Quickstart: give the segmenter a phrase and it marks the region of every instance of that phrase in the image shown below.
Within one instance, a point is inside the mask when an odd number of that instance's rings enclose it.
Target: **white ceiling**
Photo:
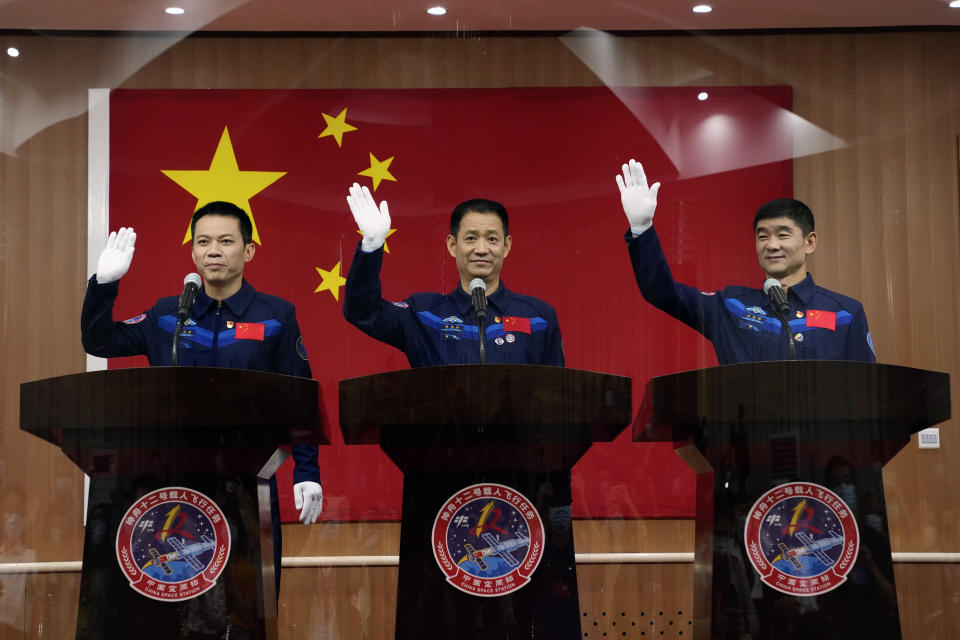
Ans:
[[[440,32],[487,31],[566,31],[582,27],[604,30],[665,30],[802,29],[919,26],[960,26],[960,9],[948,8],[948,0],[473,0],[0,0],[0,29],[150,31],[315,31],[320,32],[369,31],[436,31]],[[434,4],[444,4],[449,12],[440,18],[428,15],[425,10]],[[714,5],[713,13],[693,14],[691,8],[700,1]],[[183,7],[187,12],[181,16],[166,15],[162,9],[171,5]]]

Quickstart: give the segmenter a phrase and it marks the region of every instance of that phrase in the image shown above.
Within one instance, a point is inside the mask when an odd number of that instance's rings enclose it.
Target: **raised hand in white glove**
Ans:
[[[622,175],[617,175],[616,179],[620,192],[622,205],[629,222],[632,233],[638,235],[651,227],[657,201],[657,194],[660,187],[659,181],[648,188],[647,179],[641,164],[632,159],[626,164],[622,165]]]
[[[105,284],[119,280],[126,274],[130,266],[135,248],[136,233],[133,228],[120,227],[119,231],[111,232],[109,236],[105,247],[98,260],[96,275],[97,284]]]
[[[346,199],[358,227],[363,236],[361,247],[365,253],[371,253],[384,245],[391,223],[387,202],[383,200],[378,207],[367,186],[362,187],[355,182],[349,190],[349,194]]]
[[[299,518],[302,523],[307,525],[315,523],[322,510],[323,497],[322,488],[319,483],[311,481],[304,481],[294,485],[294,493],[295,507],[300,510]]]

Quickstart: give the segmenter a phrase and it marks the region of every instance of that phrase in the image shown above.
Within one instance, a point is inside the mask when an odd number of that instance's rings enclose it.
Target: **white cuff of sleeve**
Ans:
[[[648,229],[652,227],[652,220],[643,225],[635,226],[631,226],[631,231],[634,236],[639,236]]]
[[[361,250],[365,253],[371,253],[381,248],[385,242],[385,238],[368,238],[365,235],[361,242]]]

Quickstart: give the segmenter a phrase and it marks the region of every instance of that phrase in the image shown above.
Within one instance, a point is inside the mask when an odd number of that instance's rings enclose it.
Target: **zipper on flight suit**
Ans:
[[[213,338],[213,342],[214,357],[215,361],[218,360],[218,346],[220,327],[220,319],[222,308],[222,301],[218,300],[215,315],[215,325]]]

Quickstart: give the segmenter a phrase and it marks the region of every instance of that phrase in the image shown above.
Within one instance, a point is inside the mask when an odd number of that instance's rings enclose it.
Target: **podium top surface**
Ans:
[[[560,367],[532,365],[448,365],[402,370],[340,381],[340,423],[346,444],[375,444],[380,442],[380,428],[431,427],[466,425],[519,426],[583,425],[589,428],[594,441],[611,441],[630,423],[632,407],[631,378]]]
[[[190,429],[208,428],[255,429],[269,427],[290,429],[296,442],[329,443],[329,434],[317,381],[293,376],[250,370],[203,367],[144,367],[80,373],[23,383],[20,390],[20,417],[21,429],[52,442],[54,431],[94,429],[111,430]]]
[[[779,426],[837,422],[886,424],[908,434],[950,419],[949,374],[900,366],[858,362],[806,360],[750,363],[719,366],[652,378],[647,384],[644,398],[633,427],[635,441],[674,441],[683,439],[692,429],[713,424],[765,423]]]

